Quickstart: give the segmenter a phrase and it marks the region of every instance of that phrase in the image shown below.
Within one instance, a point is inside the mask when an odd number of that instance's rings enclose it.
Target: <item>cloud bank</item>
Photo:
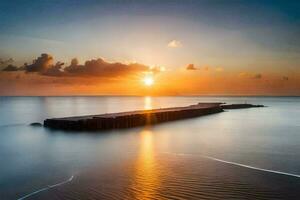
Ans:
[[[145,65],[140,64],[136,63],[129,64],[125,64],[117,62],[115,63],[111,63],[107,62],[100,58],[97,59],[95,59],[86,61],[84,65],[79,65],[77,59],[72,59],[71,64],[71,65],[64,68],[64,72],[71,75],[83,75],[94,76],[92,75],[101,76],[118,76],[130,73],[144,72],[150,69]]]
[[[43,53],[37,58],[29,65],[25,63],[24,66],[19,67],[11,65],[9,65],[2,70],[3,71],[11,72],[14,71],[24,71],[27,73],[31,73],[35,72],[41,75],[50,76],[88,76],[107,77],[111,77],[120,76],[142,72],[146,72],[150,70],[148,66],[137,63],[125,64],[118,62],[112,63],[108,62],[101,58],[96,59],[88,60],[82,65],[80,65],[77,58],[72,59],[70,66],[64,66],[65,64],[61,62],[56,62],[54,65],[54,58],[49,54]]]

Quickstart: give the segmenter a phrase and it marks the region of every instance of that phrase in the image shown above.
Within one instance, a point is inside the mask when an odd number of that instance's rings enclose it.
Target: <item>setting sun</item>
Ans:
[[[146,86],[150,86],[153,85],[154,81],[152,77],[145,77],[143,80],[143,81]]]

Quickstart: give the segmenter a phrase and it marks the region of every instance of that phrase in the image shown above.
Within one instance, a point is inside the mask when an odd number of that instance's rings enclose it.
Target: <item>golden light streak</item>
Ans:
[[[145,98],[144,96],[144,109],[147,110],[151,110],[153,108],[152,105],[152,98],[150,96],[146,96]]]
[[[136,194],[135,195],[136,199],[141,199],[141,200],[153,198],[155,195],[160,183],[158,171],[156,167],[156,163],[153,148],[153,137],[152,132],[148,130],[145,130],[141,132],[140,145],[141,145],[140,150],[135,169],[136,170],[135,177],[135,181],[133,187],[135,187]]]

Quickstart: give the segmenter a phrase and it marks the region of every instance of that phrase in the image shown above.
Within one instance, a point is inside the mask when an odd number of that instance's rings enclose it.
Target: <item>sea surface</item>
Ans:
[[[300,97],[118,97],[113,97],[0,97],[0,199],[47,199],[52,200],[71,199],[211,199],[300,199]],[[43,122],[45,118],[95,114],[145,109],[191,105],[199,102],[215,102],[263,104],[268,107],[234,110],[202,117],[171,122],[145,127],[99,132],[67,132],[28,125],[33,122]]]

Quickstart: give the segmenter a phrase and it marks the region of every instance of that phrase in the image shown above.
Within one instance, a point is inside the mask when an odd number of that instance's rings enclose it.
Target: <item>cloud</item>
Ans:
[[[182,46],[182,43],[178,40],[173,40],[169,42],[167,46],[170,48],[177,48]]]
[[[104,77],[113,76],[118,76],[135,73],[140,72],[148,71],[149,67],[148,66],[136,63],[126,64],[120,63],[118,62],[114,63],[110,63],[103,60],[102,58],[94,59],[86,61],[84,65],[80,65],[79,66],[78,61],[75,57],[75,59],[72,59],[70,66],[65,67],[64,69],[65,75],[77,75],[98,76]]]
[[[11,72],[12,71],[18,71],[21,69],[16,66],[10,64],[1,71],[7,71]]]
[[[284,77],[283,75],[282,80],[287,81],[289,80],[289,77],[285,76]]]
[[[10,58],[6,60],[0,58],[0,66],[5,66],[10,64],[14,62],[15,61],[11,58]]]
[[[162,72],[166,70],[165,67],[155,66],[151,67],[149,67],[149,72],[155,74]]]
[[[263,77],[264,76],[260,73],[252,74],[254,73],[244,72],[240,72],[238,76],[242,78],[258,79],[262,79]]]
[[[195,64],[189,64],[188,66],[187,64],[186,70],[197,70],[197,68],[193,65]]]
[[[53,76],[62,76],[64,75],[64,71],[62,70],[62,66],[65,64],[61,62],[57,62],[55,65],[48,68],[42,72],[42,75]]]
[[[43,53],[29,65],[25,63],[24,66],[20,67],[9,65],[2,70],[7,72],[20,71],[24,71],[27,73],[37,73],[41,75],[50,76],[86,76],[109,77],[114,77],[126,75],[133,74],[141,72],[146,72],[157,73],[161,71],[162,67],[157,67],[151,68],[145,65],[137,63],[124,64],[119,62],[112,63],[108,62],[101,58],[96,59],[88,60],[82,65],[80,65],[77,58],[72,59],[69,66],[64,67],[64,63],[60,62],[56,62],[54,65],[54,58],[49,54]]]
[[[262,78],[262,74],[256,74],[251,78],[256,79],[261,79]]]
[[[46,71],[53,66],[53,57],[51,55],[44,53],[42,55],[35,60],[32,61],[34,62],[30,65],[25,65],[25,71],[28,72],[42,72]]]

